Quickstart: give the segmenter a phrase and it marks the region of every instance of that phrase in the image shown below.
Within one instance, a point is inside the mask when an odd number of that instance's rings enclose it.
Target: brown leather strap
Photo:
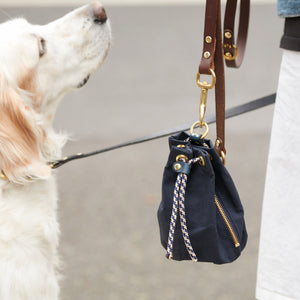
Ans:
[[[245,51],[247,38],[249,20],[250,8],[250,0],[241,0],[240,6],[239,27],[238,31],[237,42],[235,46],[234,36],[235,14],[236,14],[237,0],[230,0],[232,1],[227,1],[226,6],[224,21],[224,46],[223,48],[225,57],[229,56],[229,59],[226,59],[226,66],[231,67],[238,68],[242,63]],[[237,54],[236,58],[232,60],[230,58],[235,56]],[[235,52],[238,51],[238,53]]]
[[[234,44],[234,28],[237,0],[227,0],[224,22],[224,42],[225,40],[224,46],[222,40],[221,9],[221,0],[206,0],[206,9],[204,31],[204,35],[203,50],[199,70],[199,74],[210,74],[210,68],[216,73],[215,99],[216,107],[216,122],[217,140],[215,148],[219,154],[226,153],[225,146],[225,86],[224,65],[223,52],[226,57],[226,65],[230,67],[238,67],[241,65],[244,55],[246,44],[248,28],[250,4],[248,0],[241,0],[240,9],[240,15],[237,45]]]
[[[216,42],[217,20],[216,18],[217,14],[218,3],[221,0],[206,0],[206,8],[205,17],[204,34],[203,49],[201,61],[199,67],[199,74],[210,74],[209,68],[215,70],[215,65],[214,56],[216,48]]]
[[[225,143],[225,83],[224,66],[223,51],[222,36],[221,13],[221,4],[218,0],[217,21],[217,33],[216,37],[217,39],[216,43],[215,60],[215,72],[216,76],[215,95],[216,124],[216,136],[219,143],[216,143],[215,149],[221,157],[222,150],[224,154],[226,154]]]

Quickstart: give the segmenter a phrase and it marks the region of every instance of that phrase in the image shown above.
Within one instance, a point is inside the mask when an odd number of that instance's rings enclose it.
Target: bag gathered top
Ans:
[[[237,0],[227,0],[224,21],[224,42],[222,42],[221,11],[221,0],[206,0],[203,52],[197,75],[197,83],[201,90],[199,114],[199,120],[191,126],[190,134],[182,132],[169,138],[170,152],[163,176],[162,189],[162,199],[158,211],[158,218],[162,245],[167,250],[166,258],[176,260],[189,260],[207,262],[212,262],[218,264],[230,263],[239,257],[247,242],[247,233],[244,218],[244,211],[237,191],[233,181],[225,166],[225,98],[224,57],[227,66],[236,68],[240,66],[243,59],[247,36],[250,4],[248,0],[241,0],[238,36],[236,46],[234,42],[234,28]],[[215,88],[216,130],[216,141],[214,145],[207,137],[208,127],[204,120],[208,90]],[[201,81],[200,77],[204,74],[211,76],[211,82]],[[196,127],[204,128],[205,133],[199,134],[194,131]]]

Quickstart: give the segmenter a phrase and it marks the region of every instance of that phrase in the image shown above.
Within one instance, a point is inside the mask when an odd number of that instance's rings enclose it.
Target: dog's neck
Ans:
[[[43,103],[37,108],[36,109],[37,113],[39,113],[43,118],[43,123],[46,129],[54,131],[53,130],[53,124],[56,113],[59,105],[64,96],[65,96],[66,92],[62,93],[54,96],[55,95],[44,95]]]
[[[43,148],[44,153],[41,153],[42,157],[42,160],[46,161],[45,162],[45,168],[47,164],[49,167],[49,173],[52,173],[51,168],[51,163],[62,158],[62,149],[65,144],[67,140],[67,136],[63,134],[58,134],[54,131],[52,127],[46,127],[45,132],[45,136],[47,136]],[[26,181],[20,185],[25,184],[25,185],[30,184],[35,181],[45,180],[47,178],[40,179],[30,176],[33,174],[28,173],[26,177],[27,177]],[[4,171],[0,169],[0,182],[5,183],[10,183],[15,184],[14,182],[10,182],[10,181],[7,177]]]

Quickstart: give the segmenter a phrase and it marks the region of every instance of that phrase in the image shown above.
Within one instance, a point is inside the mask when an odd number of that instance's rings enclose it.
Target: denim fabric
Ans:
[[[176,156],[182,154],[186,156],[190,159],[202,156],[205,162],[204,167],[197,163],[191,167],[191,171],[188,177],[185,198],[186,221],[191,243],[199,261],[212,262],[218,264],[229,263],[236,259],[246,245],[247,235],[244,219],[244,211],[238,193],[230,176],[213,147],[211,140],[202,140],[200,145],[187,141],[188,135],[183,132],[169,138],[170,154],[163,174],[162,195],[162,199],[158,211],[158,218],[160,230],[161,243],[165,249],[167,248],[175,182],[178,174],[173,170],[172,165],[176,160]],[[190,260],[190,257],[186,249],[182,235],[179,218],[177,218],[174,237],[173,250],[173,260]],[[215,203],[215,195],[216,195],[228,218],[240,242],[240,247],[235,247],[232,238],[220,213]],[[177,147],[178,144],[184,144],[185,148]]]
[[[300,16],[300,0],[278,0],[277,3],[277,7],[278,15],[282,17],[293,17]]]

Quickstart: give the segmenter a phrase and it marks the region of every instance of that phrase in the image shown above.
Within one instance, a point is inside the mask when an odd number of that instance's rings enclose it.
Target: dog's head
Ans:
[[[45,162],[57,158],[58,153],[57,140],[51,139],[52,123],[59,100],[69,91],[82,87],[87,81],[90,75],[100,67],[108,52],[111,40],[110,25],[103,7],[97,2],[90,4],[77,9],[57,20],[46,25],[41,26],[29,24],[25,19],[17,19],[0,24],[0,168],[11,181],[22,182],[28,177],[43,178],[49,176],[50,170]]]

